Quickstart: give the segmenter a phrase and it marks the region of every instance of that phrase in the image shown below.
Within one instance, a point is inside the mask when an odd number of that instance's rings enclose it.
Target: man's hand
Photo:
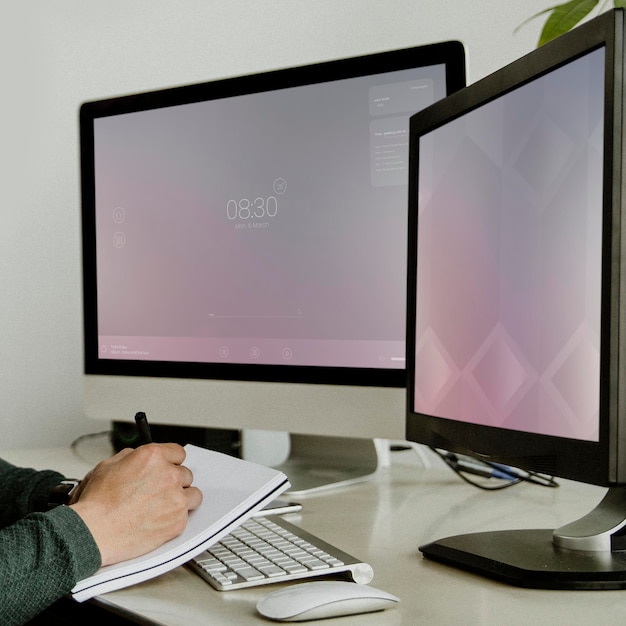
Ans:
[[[100,550],[103,566],[136,557],[148,552],[180,534],[186,526],[189,511],[198,507],[202,500],[202,493],[191,485],[193,478],[191,471],[182,465],[185,458],[185,451],[180,445],[168,444],[146,444],[134,450],[125,449],[113,457],[98,464],[83,480],[70,505],[81,517],[91,532]]]

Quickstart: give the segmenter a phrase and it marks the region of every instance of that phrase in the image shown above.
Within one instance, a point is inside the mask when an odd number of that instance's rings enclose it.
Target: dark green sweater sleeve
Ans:
[[[39,471],[33,469],[17,467],[0,459],[0,527],[4,527],[15,522],[31,512],[47,510],[48,495],[53,486],[59,483],[64,477],[59,473],[51,470]]]
[[[79,580],[94,573],[101,566],[100,553],[90,532],[79,516],[69,507],[62,506],[43,513],[49,490],[62,476],[54,472],[40,472],[15,467],[0,461],[0,604],[0,623],[4,626],[15,626],[23,624],[70,591]]]

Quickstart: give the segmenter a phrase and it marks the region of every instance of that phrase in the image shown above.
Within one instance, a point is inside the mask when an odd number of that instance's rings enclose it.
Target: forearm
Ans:
[[[100,553],[91,534],[78,515],[68,507],[59,507],[46,513],[35,513],[0,531],[0,623],[5,626],[22,624],[71,590],[78,581],[94,573],[100,566]]]

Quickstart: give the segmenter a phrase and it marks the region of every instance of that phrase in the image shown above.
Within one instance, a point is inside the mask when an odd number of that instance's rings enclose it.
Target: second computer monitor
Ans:
[[[128,419],[140,409],[154,422],[351,437],[402,437],[404,416],[408,133],[410,115],[465,85],[463,46],[457,42],[444,43],[86,103],[80,111],[84,259],[86,410],[90,416],[108,420]]]

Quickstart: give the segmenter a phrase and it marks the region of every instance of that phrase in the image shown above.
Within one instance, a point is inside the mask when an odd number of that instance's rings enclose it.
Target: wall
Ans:
[[[77,110],[81,101],[126,93],[450,39],[461,39],[468,49],[470,80],[476,80],[534,48],[543,20],[535,20],[514,35],[514,30],[527,18],[551,4],[547,0],[229,0],[26,0],[2,3],[0,11],[0,74],[3,83],[0,110],[0,337],[2,360],[0,380],[0,448],[69,444],[75,437],[107,426],[84,421],[81,415],[81,314]]]

